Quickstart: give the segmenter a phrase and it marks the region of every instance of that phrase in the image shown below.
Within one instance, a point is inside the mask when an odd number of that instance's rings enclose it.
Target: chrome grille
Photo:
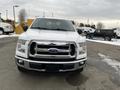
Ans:
[[[37,58],[52,59],[69,59],[77,57],[76,56],[76,48],[74,43],[68,42],[59,42],[53,41],[55,42],[47,41],[32,41],[30,45],[29,52],[29,56],[32,57]]]

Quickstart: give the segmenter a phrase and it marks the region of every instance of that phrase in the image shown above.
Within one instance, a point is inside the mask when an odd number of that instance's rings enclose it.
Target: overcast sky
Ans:
[[[9,13],[9,17],[11,17],[13,16],[12,11],[12,6],[16,4],[20,6],[21,7],[16,8],[16,10],[17,16],[20,9],[25,8],[29,17],[39,16],[43,16],[43,12],[46,12],[46,16],[51,16],[53,11],[55,17],[60,17],[77,18],[81,18],[100,19],[120,19],[120,0],[0,0],[0,12],[1,12],[3,17],[5,17],[5,12],[7,9]]]

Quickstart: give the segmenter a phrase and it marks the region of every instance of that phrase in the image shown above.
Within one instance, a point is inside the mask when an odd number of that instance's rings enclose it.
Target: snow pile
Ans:
[[[104,55],[100,53],[97,54],[103,59],[101,60],[105,62],[112,67],[120,74],[120,62],[119,62],[115,60],[110,59],[109,57]]]
[[[0,35],[0,38],[12,37],[18,37],[20,35],[16,34],[12,34],[10,35]]]
[[[87,39],[87,41],[95,42],[107,44],[113,45],[120,46],[120,39],[113,39],[112,41],[108,41],[96,40]]]

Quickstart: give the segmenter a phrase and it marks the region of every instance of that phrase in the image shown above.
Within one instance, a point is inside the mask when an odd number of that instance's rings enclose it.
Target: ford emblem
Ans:
[[[58,53],[58,49],[56,48],[52,48],[48,49],[49,53],[53,53],[54,54]]]

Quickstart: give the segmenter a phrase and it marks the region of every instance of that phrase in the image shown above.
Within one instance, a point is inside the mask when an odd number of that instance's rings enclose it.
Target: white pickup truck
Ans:
[[[83,32],[84,33],[94,33],[95,31],[96,30],[90,27],[77,27],[77,29],[81,29]]]
[[[29,70],[42,71],[47,71],[54,72],[52,71],[62,72],[78,70],[78,71],[82,71],[86,64],[87,57],[86,42],[86,38],[79,35],[81,32],[77,31],[74,27],[71,21],[66,20],[62,19],[44,18],[36,18],[32,25],[30,26],[28,30],[19,37],[16,49],[16,55],[15,55],[17,67],[18,67],[18,70],[23,71]]]
[[[12,25],[11,25],[7,23],[2,22],[1,18],[0,20],[0,35],[5,34],[13,33],[14,31]]]
[[[116,36],[116,38],[120,38],[120,28],[116,28],[118,29],[114,30],[114,32]]]

